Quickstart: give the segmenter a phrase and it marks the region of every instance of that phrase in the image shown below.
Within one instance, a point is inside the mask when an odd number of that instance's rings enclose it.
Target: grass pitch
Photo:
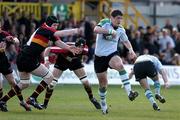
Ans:
[[[138,86],[133,86],[133,88],[139,92],[139,97],[133,102],[129,101],[125,92],[120,86],[108,86],[107,100],[109,107],[109,114],[105,115],[102,115],[101,110],[96,110],[94,106],[90,102],[84,90],[82,85],[58,85],[55,90],[51,100],[47,109],[45,110],[37,110],[33,108],[31,112],[27,112],[19,106],[19,102],[16,96],[7,103],[9,112],[5,113],[0,111],[0,120],[180,120],[180,105],[179,101],[180,99],[179,90],[179,86],[174,86],[167,90],[162,88],[161,92],[165,97],[167,102],[164,104],[157,102],[161,110],[160,112],[154,111],[148,100],[144,97],[144,90]],[[25,99],[32,93],[36,86],[34,85],[22,91]],[[98,91],[98,85],[93,85],[94,96],[99,100]],[[43,102],[44,94],[43,92],[38,99],[39,102]],[[5,86],[4,92],[5,94],[10,87]]]

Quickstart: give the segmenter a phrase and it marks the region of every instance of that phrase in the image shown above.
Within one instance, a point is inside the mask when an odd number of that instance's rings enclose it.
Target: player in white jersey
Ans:
[[[118,42],[119,41],[124,44],[127,49],[129,50],[129,54],[130,54],[132,58],[135,58],[136,56],[125,32],[125,29],[120,25],[122,21],[122,17],[123,15],[121,11],[119,10],[113,10],[111,13],[110,19],[102,19],[94,29],[94,32],[97,33],[96,43],[95,54],[95,58],[94,65],[96,74],[99,81],[99,94],[101,101],[100,101],[103,114],[107,114],[108,110],[106,102],[106,96],[108,83],[107,76],[107,71],[108,67],[114,69],[118,71],[120,75],[120,78],[130,100],[133,101],[138,95],[138,93],[131,90],[131,86],[130,84],[128,75],[123,66],[122,60],[121,59],[118,54],[117,50]]]
[[[164,82],[165,87],[168,88],[169,86],[167,77],[160,61],[155,56],[149,55],[140,55],[136,60],[132,71],[129,76],[131,79],[132,77],[132,75],[135,74],[136,81],[138,81],[142,87],[143,88],[145,89],[145,95],[152,105],[154,109],[155,110],[160,111],[160,109],[157,104],[155,100],[154,99],[153,94],[150,89],[150,87],[147,81],[147,77],[151,78],[154,82],[155,92],[155,98],[160,101],[158,102],[164,103],[166,102],[164,96],[163,98],[160,94],[160,86],[158,74],[159,73],[161,74]]]

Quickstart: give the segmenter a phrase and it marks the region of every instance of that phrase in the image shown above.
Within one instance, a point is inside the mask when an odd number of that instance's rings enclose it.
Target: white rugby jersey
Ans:
[[[162,69],[162,65],[160,61],[159,61],[157,57],[150,55],[143,55],[139,56],[136,60],[135,63],[146,61],[150,61],[154,63],[152,64],[154,64],[156,69],[158,72]]]
[[[118,43],[119,39],[121,41],[127,41],[128,39],[127,35],[126,34],[125,29],[121,26],[119,26],[118,29],[116,29],[117,34],[116,37],[109,40],[105,39],[103,35],[104,34],[97,34],[96,40],[95,55],[96,55],[100,57],[101,56],[107,56],[116,51],[117,51],[117,47],[119,42]],[[112,24],[110,20],[111,19],[106,19],[108,18],[101,20],[98,24],[98,26],[102,26],[100,27],[104,28],[108,30],[111,29],[115,29],[112,26]]]

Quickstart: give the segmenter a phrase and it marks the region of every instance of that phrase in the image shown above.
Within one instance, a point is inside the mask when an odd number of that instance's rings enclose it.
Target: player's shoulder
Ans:
[[[109,18],[105,18],[101,20],[100,21],[98,24],[100,26],[102,26],[106,24],[110,24],[111,23]]]

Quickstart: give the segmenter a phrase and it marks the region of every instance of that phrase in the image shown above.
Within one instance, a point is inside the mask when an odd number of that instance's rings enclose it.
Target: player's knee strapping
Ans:
[[[48,72],[43,76],[42,77],[47,84],[50,84],[52,82],[53,76],[51,72],[50,71],[46,71]]]
[[[82,83],[84,83],[88,81],[87,79],[87,75],[85,75],[79,78]]]
[[[58,78],[54,78],[48,87],[50,89],[54,89],[58,82]]]
[[[30,84],[30,78],[25,78],[27,79],[20,79],[20,83],[22,84],[22,88],[20,89],[24,89],[27,88]]]

